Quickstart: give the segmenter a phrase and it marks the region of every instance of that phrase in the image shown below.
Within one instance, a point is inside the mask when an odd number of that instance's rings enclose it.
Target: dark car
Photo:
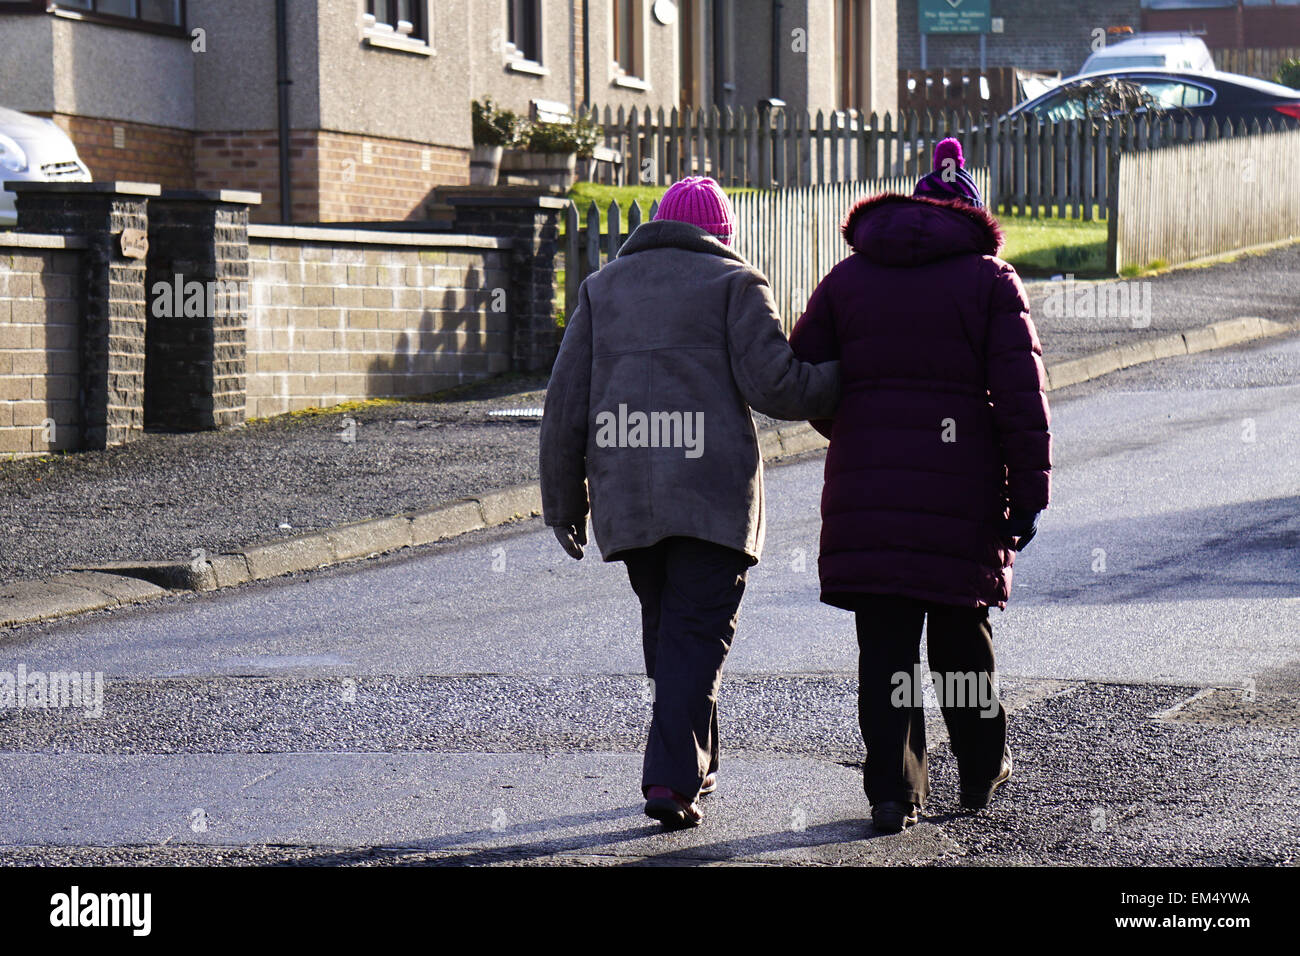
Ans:
[[[1091,105],[1068,97],[1069,89],[1113,76],[1139,85],[1178,122],[1187,118],[1216,119],[1220,125],[1230,119],[1233,123],[1258,121],[1262,125],[1269,121],[1276,127],[1300,128],[1300,90],[1238,74],[1192,72],[1153,68],[1112,70],[1068,78],[1057,87],[1016,107],[1005,118],[1011,120],[1030,113],[1045,122],[1105,117],[1101,104]],[[1146,109],[1135,111],[1139,116]]]

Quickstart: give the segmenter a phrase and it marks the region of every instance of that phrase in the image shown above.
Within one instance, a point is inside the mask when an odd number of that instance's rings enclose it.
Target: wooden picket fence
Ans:
[[[914,179],[929,172],[934,144],[948,135],[961,139],[969,165],[991,170],[988,204],[995,212],[1079,218],[1105,217],[1114,189],[1114,168],[1120,154],[1255,132],[1241,124],[1176,120],[1172,116],[1092,122],[1079,120],[1047,123],[1023,114],[1010,121],[952,111],[863,116],[855,111],[811,114],[785,110],[770,113],[709,110],[611,112],[607,106],[601,120],[605,148],[619,161],[596,164],[593,181],[612,184],[667,185],[685,176],[708,175],[730,188],[786,189],[836,183],[877,181],[897,177]],[[596,121],[599,110],[587,114]]]
[[[1292,159],[1300,149],[1300,129],[1273,137],[1251,136],[1219,141],[1183,144],[1169,150],[1127,154],[1120,158],[1118,212],[1110,224],[1110,267],[1114,272],[1159,262],[1171,265],[1260,245],[1300,238],[1300,166]]]
[[[1300,59],[1300,46],[1291,48],[1233,49],[1215,49],[1212,54],[1215,62],[1216,69],[1225,72],[1241,74],[1269,81],[1273,81],[1281,64],[1287,60]]]
[[[776,191],[742,193],[731,196],[737,223],[734,248],[768,278],[787,334],[804,310],[808,297],[824,275],[850,252],[839,231],[849,209],[859,198],[884,192],[911,193],[915,180],[899,178],[866,182],[829,184]],[[645,219],[653,219],[659,205],[656,201],[644,215],[639,203],[633,202],[625,213],[615,200],[606,211],[607,233],[601,236],[601,211],[593,201],[584,213],[572,202],[566,212],[565,275],[566,318],[578,302],[578,289],[584,279],[616,256],[627,236]],[[988,188],[989,170],[974,169],[970,172],[983,193]]]

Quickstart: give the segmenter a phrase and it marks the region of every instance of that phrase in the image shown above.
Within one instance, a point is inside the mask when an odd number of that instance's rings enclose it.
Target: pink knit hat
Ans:
[[[673,184],[661,198],[654,220],[675,220],[695,225],[711,233],[728,245],[735,231],[735,213],[729,199],[715,180],[705,177],[688,177]]]

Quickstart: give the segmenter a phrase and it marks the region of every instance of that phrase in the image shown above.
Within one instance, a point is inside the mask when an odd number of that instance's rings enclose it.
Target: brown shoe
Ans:
[[[702,821],[703,815],[698,806],[670,788],[663,786],[649,786],[646,792],[647,801],[645,807],[646,815],[661,822],[666,829],[680,829],[696,826]]]
[[[717,773],[714,772],[709,774],[705,777],[699,792],[701,796],[709,794],[713,792],[717,789],[718,780]]]

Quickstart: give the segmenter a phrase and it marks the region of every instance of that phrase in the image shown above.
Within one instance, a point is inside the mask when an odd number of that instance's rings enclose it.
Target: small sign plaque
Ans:
[[[123,230],[120,236],[120,248],[123,256],[132,259],[143,259],[147,254],[149,246],[147,234],[144,230],[133,228],[128,228]]]

